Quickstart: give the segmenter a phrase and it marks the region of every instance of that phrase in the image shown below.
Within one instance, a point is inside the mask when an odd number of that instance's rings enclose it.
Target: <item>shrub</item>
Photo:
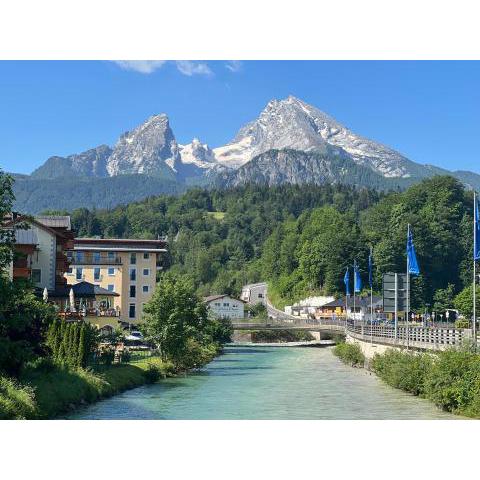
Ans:
[[[472,416],[480,416],[480,356],[466,349],[460,350],[448,350],[440,353],[435,361],[427,378],[426,385],[426,396],[442,409],[458,413],[463,413]]]
[[[391,386],[404,390],[415,395],[425,395],[425,382],[431,368],[433,360],[431,354],[421,353],[416,353],[399,351],[394,349],[389,349],[383,355],[376,354],[372,361],[372,369],[381,379]]]
[[[149,363],[146,368],[144,372],[145,378],[147,383],[154,383],[160,379],[161,373],[158,367],[153,364],[154,363]]]
[[[0,377],[0,419],[24,419],[32,417],[36,407],[33,389],[28,386],[23,386],[11,379],[6,377]]]
[[[354,344],[342,342],[338,344],[334,347],[334,354],[338,357],[345,363],[354,366],[358,365],[363,366],[365,362],[365,358],[358,344]]]
[[[466,319],[457,319],[455,322],[455,328],[462,329],[466,329],[470,328],[470,322]]]

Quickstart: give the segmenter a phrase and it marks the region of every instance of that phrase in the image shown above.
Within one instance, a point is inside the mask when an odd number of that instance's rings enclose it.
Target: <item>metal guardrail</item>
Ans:
[[[327,329],[332,326],[337,331],[341,329],[353,337],[365,341],[370,341],[374,343],[403,346],[409,346],[413,348],[434,349],[440,349],[459,345],[471,338],[471,331],[467,329],[461,329],[446,327],[426,327],[410,325],[399,325],[396,330],[394,326],[384,325],[371,325],[366,323],[349,321],[339,318],[324,317],[326,318],[307,319],[303,318],[293,319],[269,319],[264,322],[233,321],[233,328],[251,329],[272,328],[299,328],[309,329],[317,327]]]
[[[378,343],[396,344],[422,348],[437,348],[460,345],[471,336],[470,330],[463,329],[409,326],[399,326],[396,332],[394,327],[388,326],[384,326],[356,325],[348,324],[346,328],[347,333],[351,335],[355,338],[359,338],[366,341],[371,341]]]

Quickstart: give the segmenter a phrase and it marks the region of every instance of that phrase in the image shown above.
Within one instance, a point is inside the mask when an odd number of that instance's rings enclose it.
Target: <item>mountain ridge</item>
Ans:
[[[28,195],[30,179],[32,188],[38,195],[38,184],[33,181],[63,178],[77,178],[106,179],[96,184],[108,190],[109,179],[125,175],[143,175],[161,180],[148,183],[159,187],[158,193],[164,193],[163,186],[170,191],[172,183],[178,184],[179,191],[191,185],[210,186],[226,186],[252,182],[264,182],[268,184],[341,182],[385,189],[410,184],[438,174],[454,176],[470,188],[480,188],[480,175],[466,171],[449,171],[433,165],[424,165],[414,162],[392,148],[357,134],[326,113],[293,96],[280,100],[271,100],[255,119],[241,127],[231,141],[225,145],[214,148],[196,138],[186,144],[178,144],[166,113],[150,116],[146,121],[120,135],[114,146],[102,145],[68,157],[52,156],[28,177],[22,178],[21,195]],[[45,188],[52,188],[47,181]]]

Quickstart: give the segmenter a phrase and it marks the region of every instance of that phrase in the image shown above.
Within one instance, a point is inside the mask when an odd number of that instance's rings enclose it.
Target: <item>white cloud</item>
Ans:
[[[177,69],[183,74],[188,76],[197,75],[206,75],[208,76],[214,74],[210,69],[206,63],[203,63],[191,61],[176,61]]]
[[[225,67],[232,72],[235,72],[233,73],[240,71],[242,67],[242,62],[238,60],[231,60],[225,63]]]
[[[145,74],[149,74],[162,67],[167,61],[161,60],[121,60],[114,62],[118,65],[123,69],[130,70]]]
[[[123,69],[133,71],[144,74],[150,74],[162,67],[168,61],[162,60],[119,60],[121,61],[113,61]],[[213,75],[213,73],[207,64],[203,62],[199,62],[183,60],[174,62],[179,72],[187,76],[200,75],[204,75],[208,76]]]

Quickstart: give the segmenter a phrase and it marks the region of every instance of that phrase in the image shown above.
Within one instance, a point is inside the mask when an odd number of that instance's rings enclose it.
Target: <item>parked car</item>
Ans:
[[[143,341],[144,339],[144,338],[143,334],[139,331],[131,331],[126,337],[125,339],[131,341]]]

